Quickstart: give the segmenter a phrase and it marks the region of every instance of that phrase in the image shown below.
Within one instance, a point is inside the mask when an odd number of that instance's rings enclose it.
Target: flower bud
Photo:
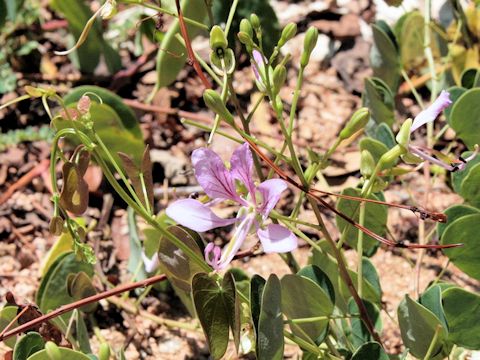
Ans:
[[[249,20],[244,18],[244,19],[241,20],[239,28],[240,32],[246,33],[250,38],[253,38],[253,31],[252,26]]]
[[[412,125],[412,119],[407,119],[402,125],[398,133],[397,134],[396,139],[397,143],[403,147],[403,148],[407,149],[409,144],[411,134],[410,130]]]
[[[301,66],[304,67],[308,64],[311,54],[316,45],[318,37],[318,31],[315,27],[310,27],[307,31],[305,35],[304,42],[304,50],[301,57]]]
[[[375,161],[371,153],[367,150],[363,150],[361,153],[360,167],[360,171],[362,175],[366,178],[370,178],[373,174],[375,167],[376,166]]]
[[[401,155],[405,154],[407,152],[405,148],[404,148],[400,145],[396,145],[388,151],[382,155],[380,159],[379,158],[380,165],[381,163],[380,168],[381,170],[385,169],[390,168],[395,165],[395,164]]]
[[[250,18],[250,22],[253,28],[256,32],[260,31],[260,21],[257,15],[255,14],[251,14]]]
[[[110,348],[108,344],[106,343],[101,343],[99,350],[99,354],[98,356],[99,360],[109,360],[110,358]]]
[[[285,82],[287,75],[286,69],[284,65],[280,64],[275,67],[273,74],[273,92],[274,94],[278,94],[281,88]]]
[[[25,92],[32,97],[35,98],[41,97],[44,93],[45,92],[38,88],[36,88],[28,85],[24,87]]]
[[[365,107],[362,107],[355,112],[340,133],[339,136],[342,141],[350,137],[355,133],[361,129],[365,127],[369,120],[370,116],[369,109]]]
[[[281,35],[280,39],[278,43],[278,47],[281,48],[287,41],[291,39],[296,35],[297,29],[297,25],[294,23],[288,23],[284,28]]]
[[[203,93],[203,98],[207,107],[213,111],[229,123],[233,124],[234,120],[233,116],[226,107],[219,94],[212,89],[208,89]]]
[[[225,34],[223,30],[217,25],[213,26],[210,32],[210,44],[211,50],[218,54],[218,50],[221,49],[223,54],[223,52],[228,46],[228,42],[225,36]]]
[[[247,47],[247,51],[253,47],[253,42],[251,37],[245,32],[242,32],[242,31],[237,34],[239,41]]]

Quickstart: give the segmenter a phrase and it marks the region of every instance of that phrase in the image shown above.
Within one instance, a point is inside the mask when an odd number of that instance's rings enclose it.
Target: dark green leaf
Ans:
[[[419,299],[419,303],[424,306],[432,312],[440,321],[445,329],[449,329],[446,321],[442,303],[442,290],[440,286],[434,285],[429,288],[421,295]]]
[[[388,211],[386,207],[378,204],[370,203],[365,203],[365,217],[364,226],[377,234],[383,236],[386,231],[386,226]],[[354,227],[338,216],[336,218],[337,225],[342,234],[345,238],[346,243],[351,247],[356,249],[357,245],[358,235],[359,230]],[[337,203],[337,209],[347,216],[353,219],[358,223],[359,219],[359,202],[345,199],[339,199]],[[378,241],[369,236],[364,235],[363,244],[363,251],[365,256],[372,256],[375,252],[379,245]],[[342,194],[350,196],[355,196],[359,197],[361,193],[360,189],[348,188],[342,191]],[[373,194],[368,198],[378,200],[378,197]]]
[[[375,124],[386,123],[390,128],[394,122],[394,99],[392,91],[385,82],[378,78],[365,78],[365,91],[362,97],[364,106],[368,107],[371,113],[371,118]],[[369,132],[370,125],[368,125],[366,130],[368,135],[374,135]]]
[[[360,148],[362,151],[365,150],[369,151],[370,153],[373,157],[376,163],[377,162],[378,162],[381,156],[389,150],[387,146],[383,143],[375,139],[367,137],[364,137],[360,142]]]
[[[472,150],[475,144],[480,144],[480,133],[478,130],[480,127],[480,118],[478,115],[480,112],[480,88],[474,88],[467,91],[462,95],[458,99],[453,106],[450,117],[450,124],[456,132],[457,136],[465,142],[465,143]]]
[[[357,350],[353,355],[351,360],[389,360],[389,357],[379,343],[375,342],[369,342],[364,344],[359,348]]]
[[[478,87],[480,84],[476,83],[478,76],[480,72],[477,68],[468,68],[463,71],[461,75],[461,86],[466,89],[470,89],[476,87]]]
[[[12,306],[8,305],[4,307],[3,307],[0,312],[0,333],[6,327],[10,324],[11,321],[15,318],[17,314],[18,308],[17,306]],[[15,337],[11,337],[11,338],[4,340],[3,343],[7,346],[11,348],[13,348],[16,342],[17,338]],[[12,328],[18,326],[18,321],[16,321],[12,324]]]
[[[457,287],[453,287],[444,291],[442,295],[443,299],[443,305],[449,328],[449,340],[453,341],[456,345],[470,349],[480,350],[480,338],[478,335],[480,331],[480,296]]]
[[[261,307],[261,303],[266,280],[259,275],[255,274],[251,279],[250,296],[250,304],[252,320],[254,327],[257,341],[258,339],[258,323],[260,315]],[[258,349],[258,343],[257,346]]]
[[[399,41],[402,64],[405,70],[412,70],[423,64],[424,60],[424,19],[422,14],[418,11],[412,11],[402,16],[402,17],[397,23],[395,30]]]
[[[449,353],[450,349],[446,343],[447,331],[442,325],[439,319],[428,309],[411,299],[407,294],[400,304],[398,310],[398,318],[402,337],[405,347],[407,347],[412,355],[418,358],[423,358],[427,353],[434,337],[437,330],[438,334],[430,359],[442,359]]]
[[[288,274],[283,277],[281,281],[282,287],[282,307],[285,315],[290,320],[319,317],[327,317],[331,315],[334,307],[327,293],[313,281],[302,276]],[[314,322],[298,323],[291,322],[290,327],[293,333],[303,339],[312,343],[319,344],[325,335],[328,324],[328,319],[322,319]]]
[[[227,307],[224,300],[223,291],[217,281],[205,273],[198,273],[193,277],[192,286],[193,298],[196,312],[208,342],[211,354],[214,359],[220,359],[224,354],[227,348],[229,337],[229,316]]]
[[[314,265],[308,265],[300,270],[297,274],[298,275],[308,278],[315,282],[319,286],[323,289],[330,299],[333,304],[335,303],[335,292],[332,283],[326,274],[318,267]]]
[[[453,190],[454,188],[455,192],[460,193],[461,189],[461,186],[463,181],[470,172],[471,169],[476,165],[480,163],[480,156],[476,156],[475,158],[467,163],[465,168],[461,171],[452,172],[451,175]],[[473,152],[469,151],[461,154],[462,157],[465,158],[472,154],[472,153]]]
[[[442,244],[462,243],[465,245],[458,247],[444,250],[445,255],[460,269],[467,274],[476,279],[480,279],[480,268],[478,265],[480,262],[480,254],[478,250],[480,243],[480,239],[478,235],[480,232],[480,214],[472,214],[461,217],[454,222],[444,231],[441,241]]]
[[[480,164],[476,164],[470,169],[461,184],[460,190],[459,194],[464,198],[466,202],[480,209]]]
[[[448,123],[450,124],[451,120],[450,118],[453,107],[453,106],[460,96],[464,94],[464,93],[468,90],[462,87],[455,86],[451,87],[447,90],[449,92],[450,96],[450,100],[452,101],[452,105],[451,105],[444,110],[444,114],[446,118]]]
[[[371,50],[370,55],[370,62],[374,72],[374,76],[382,79],[394,92],[397,89],[400,77],[400,59],[397,47],[391,35],[384,31],[386,24],[384,23],[372,25],[374,45]]]
[[[15,346],[13,353],[13,360],[26,360],[30,356],[44,348],[45,342],[40,334],[36,332],[31,332],[19,338]]]
[[[361,347],[365,342],[372,341],[374,340],[368,329],[364,324],[360,317],[350,319],[351,331],[351,341],[355,348]],[[380,333],[382,329],[383,324],[380,315],[380,310],[373,304],[367,301],[363,301],[364,304],[370,319],[371,319],[378,333]],[[359,314],[359,309],[356,303],[352,297],[348,304],[348,310],[350,314]]]
[[[385,123],[380,123],[375,129],[375,139],[379,140],[382,143],[389,149],[393,148],[396,144],[395,138],[393,133],[390,127]]]
[[[240,320],[240,302],[238,294],[236,288],[235,280],[231,272],[227,272],[224,276],[222,283],[223,293],[226,308],[228,312],[229,324],[232,331],[233,337],[237,352],[240,342],[241,321]]]
[[[284,345],[282,307],[283,302],[281,285],[279,279],[275,274],[271,274],[265,285],[263,293],[259,318],[258,323],[257,348],[257,356],[259,360],[279,360],[283,359]]]
[[[362,269],[363,277],[372,287],[379,299],[380,298],[382,297],[382,291],[380,282],[378,274],[375,267],[372,263],[368,258],[363,257],[362,260]]]

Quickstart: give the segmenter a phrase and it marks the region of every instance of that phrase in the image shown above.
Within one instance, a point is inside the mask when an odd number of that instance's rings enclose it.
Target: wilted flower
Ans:
[[[436,100],[426,109],[419,113],[415,118],[410,129],[410,134],[427,123],[432,122],[437,118],[442,111],[452,104],[449,93],[447,91],[443,90]],[[474,151],[471,155],[464,159],[461,156],[458,161],[450,164],[446,163],[441,160],[426,153],[419,147],[409,144],[408,151],[424,160],[425,160],[440,166],[449,171],[454,171],[463,170],[468,162],[475,158],[478,152],[478,146],[476,146]]]
[[[256,231],[265,252],[287,252],[297,248],[297,239],[293,233],[282,225],[274,224],[264,225],[266,220],[280,198],[281,193],[287,188],[287,184],[282,179],[271,179],[263,182],[257,186],[254,184],[252,171],[253,165],[253,160],[249,145],[245,143],[234,151],[230,162],[231,168],[227,169],[219,156],[213,151],[207,148],[201,148],[194,151],[192,155],[192,161],[195,171],[195,176],[207,195],[213,200],[210,204],[223,200],[231,200],[241,205],[236,218],[224,219],[219,217],[205,204],[193,199],[185,199],[179,200],[170,205],[166,211],[167,215],[182,225],[195,231],[202,232],[236,223],[234,233],[228,245],[220,253],[220,249],[212,244],[208,245],[205,250],[206,261],[216,270],[223,269],[229,264],[244,242],[248,234]]]

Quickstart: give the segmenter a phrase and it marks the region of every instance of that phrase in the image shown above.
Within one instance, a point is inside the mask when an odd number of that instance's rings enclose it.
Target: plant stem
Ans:
[[[435,332],[426,354],[423,360],[429,360],[432,354],[438,340],[438,337],[442,326],[440,325],[441,324],[437,325]]]

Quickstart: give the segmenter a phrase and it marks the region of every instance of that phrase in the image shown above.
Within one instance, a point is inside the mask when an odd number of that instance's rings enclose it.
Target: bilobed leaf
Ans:
[[[62,172],[63,184],[60,196],[60,203],[61,207],[77,215],[83,214],[86,210],[88,206],[89,193],[87,184],[78,170],[75,164],[67,162],[63,164]]]
[[[92,359],[88,356],[82,353],[68,348],[62,347],[58,347],[59,353],[62,359],[67,360],[90,360]],[[29,359],[26,360],[52,360],[48,355],[46,350],[42,350],[38,352],[27,358]]]
[[[13,353],[13,360],[26,360],[30,356],[43,349],[45,344],[45,342],[40,334],[36,332],[30,332],[20,337],[15,345]]]
[[[251,279],[250,288],[250,305],[252,320],[254,327],[257,341],[258,343],[258,323],[260,315],[261,307],[261,303],[266,280],[259,275],[255,274]]]
[[[453,107],[453,106],[460,96],[464,94],[467,90],[468,89],[461,87],[457,86],[453,86],[447,89],[450,95],[450,100],[452,101],[452,105],[451,105],[444,110],[444,114],[446,118],[448,123],[450,124],[451,120],[451,114]]]
[[[445,210],[444,213],[447,217],[447,223],[437,223],[437,231],[439,238],[441,238],[446,229],[451,225],[458,219],[462,218],[463,216],[480,213],[480,209],[471,206],[460,204],[462,205],[454,205]]]
[[[389,150],[387,146],[385,144],[378,140],[368,137],[366,137],[361,140],[359,144],[362,151],[365,150],[369,151],[370,153],[373,157],[376,162],[378,162],[381,156]]]
[[[459,194],[464,198],[466,202],[480,209],[480,164],[477,164],[471,168],[463,180],[461,184],[460,190]]]
[[[334,306],[330,299],[329,295],[313,281],[302,276],[288,274],[283,277],[281,281],[282,287],[282,310],[289,320],[326,316],[331,316]],[[313,322],[303,323],[289,323],[293,333],[305,340],[315,344],[319,344],[323,338],[327,329],[328,323],[328,319]]]
[[[375,139],[381,142],[382,143],[389,149],[393,148],[396,144],[395,137],[391,129],[387,124],[382,122],[382,123],[378,124],[375,129],[374,134]]]
[[[463,71],[461,75],[461,86],[466,89],[470,89],[476,87],[478,87],[480,84],[477,84],[478,75],[480,72],[477,68],[468,68]]]
[[[363,322],[360,317],[350,319],[351,336],[350,337],[352,343],[356,348],[360,347],[365,343],[374,340],[372,336]],[[380,315],[380,311],[376,305],[367,301],[363,301],[369,317],[372,321],[377,332],[380,333],[382,329],[383,324]],[[350,314],[359,314],[359,309],[356,303],[352,297],[348,304],[348,310]]]
[[[18,310],[18,306],[15,306],[7,305],[1,309],[0,314],[0,332],[5,329],[16,316]],[[17,340],[17,336],[14,336],[10,338],[3,341],[3,343],[7,346],[11,348],[13,348]],[[18,326],[18,321],[16,321],[13,323],[11,328],[16,328],[14,327]]]
[[[474,88],[467,91],[462,95],[458,99],[453,106],[450,117],[450,124],[460,139],[465,142],[469,149],[473,149],[475,144],[480,144],[480,133],[478,130],[480,127],[480,118],[478,115],[480,112],[480,88]]]
[[[332,283],[326,274],[318,267],[314,265],[308,265],[300,270],[297,274],[298,275],[308,278],[313,281],[319,286],[323,289],[330,299],[333,304],[335,303],[335,292]]]
[[[370,111],[371,117],[375,124],[386,123],[390,128],[394,122],[394,99],[392,91],[386,83],[381,78],[365,78],[365,90],[362,97],[364,106],[368,107]],[[370,126],[367,126],[366,130],[368,135],[372,135],[369,130]]]
[[[453,188],[455,192],[460,193],[463,180],[467,177],[474,166],[480,163],[480,156],[476,156],[476,157],[467,163],[465,167],[462,171],[456,171],[451,173],[451,179]],[[465,158],[472,154],[472,152],[468,151],[461,154],[462,157]]]
[[[150,150],[148,144],[144,151],[142,159],[141,168],[141,172],[144,180],[145,188],[147,196],[151,209],[153,209],[154,201],[153,183],[153,179],[152,172],[153,168],[150,155]]]
[[[437,330],[438,331],[437,340],[432,351],[430,359],[442,359],[450,352],[450,347],[446,342],[448,334],[439,319],[428,309],[406,295],[398,307],[398,318],[402,337],[405,347],[409,349],[410,353],[417,358],[424,358],[428,351]]]
[[[260,360],[279,360],[283,359],[284,347],[282,308],[283,304],[282,295],[282,291],[280,281],[275,274],[271,274],[266,283],[263,292],[258,323],[257,344],[257,358]]]
[[[357,349],[350,360],[389,360],[389,356],[385,352],[385,351],[379,343],[375,342],[367,342]]]
[[[470,349],[476,350],[480,350],[480,338],[478,335],[480,332],[480,296],[457,287],[451,287],[443,292],[442,296],[444,309],[449,328],[449,340],[453,341],[456,345]]]
[[[478,265],[480,262],[480,254],[478,250],[480,243],[480,239],[478,235],[480,232],[480,214],[472,214],[461,217],[446,228],[441,239],[441,244],[463,243],[463,246],[449,249],[444,249],[445,254],[457,267],[470,276],[476,279],[480,279],[480,268]]]
[[[90,157],[90,152],[86,150],[82,145],[79,149],[77,146],[75,157],[77,168],[81,176],[84,176],[88,168],[90,161],[91,155]]]
[[[363,277],[367,283],[368,283],[372,286],[372,290],[374,290],[379,299],[382,297],[382,291],[380,282],[379,277],[377,271],[375,267],[369,259],[365,257],[362,257],[362,269]]]
[[[223,292],[223,288],[218,284],[216,280],[205,273],[197,273],[192,280],[192,289],[195,308],[203,330],[206,336],[210,351],[213,359],[220,359],[224,354],[227,348],[229,336],[229,316],[228,309],[225,302]]]
[[[384,206],[372,203],[365,203],[365,220],[363,226],[379,235],[383,236],[386,232],[386,228],[388,209]],[[354,227],[338,216],[336,218],[337,225],[340,231],[344,234],[346,243],[353,248],[357,248],[358,232],[359,230]],[[349,217],[353,219],[358,223],[359,219],[359,202],[345,199],[339,199],[337,203],[337,209]],[[369,236],[364,235],[363,244],[363,251],[365,256],[372,256],[375,252],[379,245],[378,241]],[[342,194],[346,195],[359,197],[361,193],[360,189],[348,188],[342,191]],[[378,200],[377,196],[372,194],[368,198]]]
[[[87,297],[95,295],[97,292],[95,288],[92,283],[91,279],[85,272],[81,271],[77,273],[72,273],[67,276],[67,291],[70,296],[76,301],[80,300]],[[98,303],[95,302],[84,306],[78,309],[82,310],[81,311],[89,313],[94,311],[97,307]]]
[[[419,299],[419,303],[424,306],[432,312],[441,322],[445,329],[448,329],[447,321],[446,321],[442,303],[442,291],[441,286],[435,285],[430,287],[423,293],[421,295]]]
[[[370,62],[375,76],[383,80],[393,92],[397,90],[400,77],[400,59],[397,47],[394,41],[385,30],[385,23],[379,24],[372,24],[372,29],[374,44],[370,53]]]

